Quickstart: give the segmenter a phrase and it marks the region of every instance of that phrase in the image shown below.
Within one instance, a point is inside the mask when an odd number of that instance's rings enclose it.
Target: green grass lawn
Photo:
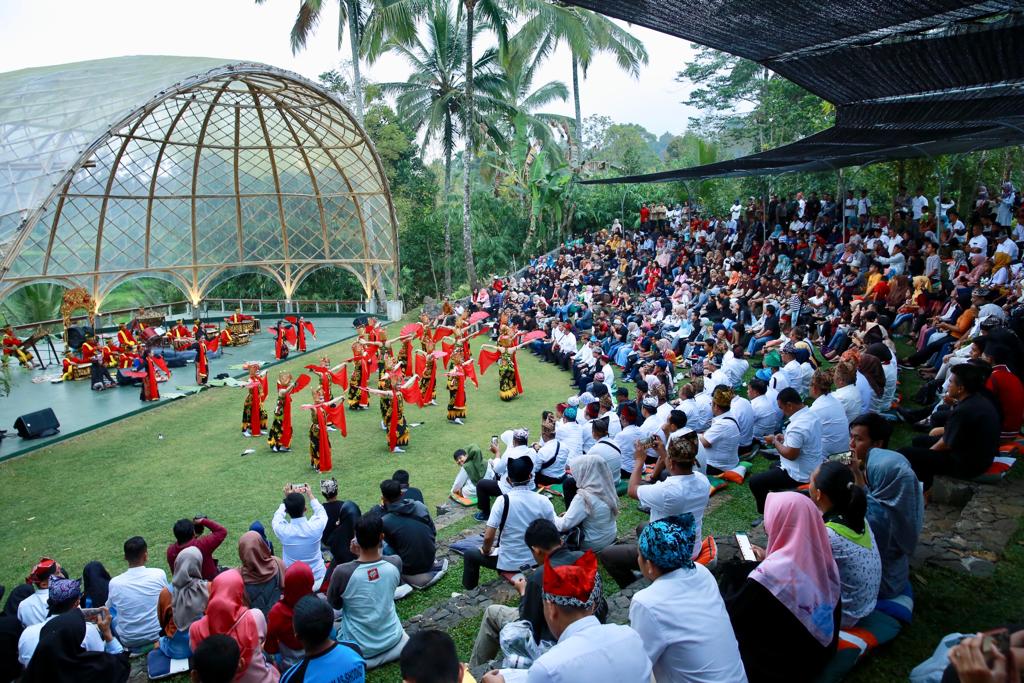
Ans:
[[[126,538],[139,533],[150,542],[154,566],[165,566],[163,555],[175,519],[204,513],[229,527],[229,538],[217,555],[223,564],[237,564],[236,541],[255,518],[267,524],[280,501],[282,487],[289,482],[316,482],[305,453],[307,414],[295,409],[295,452],[272,455],[263,440],[241,438],[239,425],[244,389],[215,389],[163,406],[0,465],[0,502],[8,513],[0,532],[0,583],[17,585],[41,555],[56,557],[75,576],[89,560],[99,559],[114,573],[122,572],[121,545]],[[570,395],[569,376],[523,352],[519,362],[527,394],[508,404],[498,400],[496,370],[481,379],[480,390],[469,389],[469,417],[464,427],[449,425],[445,418],[446,391],[440,392],[438,407],[408,408],[408,419],[425,423],[412,431],[408,453],[389,454],[375,402],[371,411],[348,414],[349,437],[332,434],[335,472],[343,495],[365,508],[379,501],[378,483],[400,467],[411,471],[412,484],[422,489],[429,507],[444,502],[456,471],[450,453],[472,442],[485,446],[491,435],[520,424],[538,433],[540,413]],[[945,632],[978,630],[1020,619],[1024,606],[1019,587],[1024,580],[1024,533],[1020,529],[992,579],[975,579],[930,567],[913,573],[917,604],[914,624],[884,651],[872,657],[852,675],[856,683],[905,680],[910,669],[928,655]],[[716,495],[724,500],[705,519],[704,532],[720,535],[747,529],[756,515],[748,487],[734,485]],[[461,565],[455,561],[448,576],[428,591],[418,592],[398,604],[403,620],[445,601],[461,588]],[[480,617],[467,618],[452,630],[461,658],[468,659]],[[624,503],[618,526],[624,532],[645,518],[631,500]],[[901,394],[913,397],[920,380],[914,372],[903,372]],[[397,681],[397,665],[371,672],[370,681]],[[334,360],[349,356],[349,344],[345,341],[327,351]],[[473,522],[467,518],[440,533],[445,537],[467,528]],[[297,373],[312,357],[287,362],[282,368]],[[900,427],[893,445],[908,442],[911,431]],[[247,446],[258,450],[246,458],[239,455]],[[767,466],[759,459],[755,471]]]

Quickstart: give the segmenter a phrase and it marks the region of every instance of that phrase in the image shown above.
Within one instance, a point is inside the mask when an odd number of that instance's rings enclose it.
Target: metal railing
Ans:
[[[251,299],[213,298],[202,301],[199,308],[200,317],[219,314],[229,315],[239,308],[248,314],[363,313],[365,302],[357,300],[327,300],[297,299],[292,301]],[[182,300],[145,306],[147,311],[161,313],[168,318],[189,318],[197,313],[189,301]],[[96,315],[95,324],[97,329],[116,328],[117,324],[134,315],[139,307],[104,310]],[[50,332],[63,333],[63,318],[57,318],[12,326],[19,332],[33,331],[40,327]],[[80,313],[69,318],[72,326],[87,322],[88,315]]]

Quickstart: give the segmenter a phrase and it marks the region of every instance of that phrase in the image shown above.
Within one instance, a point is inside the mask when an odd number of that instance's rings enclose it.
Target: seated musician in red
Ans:
[[[170,329],[167,336],[171,341],[195,338],[194,337],[195,335],[180,320],[175,326]]]
[[[234,313],[226,318],[227,322],[237,323],[252,320],[254,319],[253,316],[247,315],[241,313],[241,309],[236,309]]]
[[[133,334],[124,323],[119,323],[119,328],[116,338],[118,348],[123,352],[132,352],[138,344],[138,342]]]
[[[3,353],[4,358],[15,357],[23,367],[31,369],[32,365],[32,359],[31,355],[27,350],[23,348],[23,342],[16,336],[12,327],[8,326],[4,329],[4,334],[2,339]]]

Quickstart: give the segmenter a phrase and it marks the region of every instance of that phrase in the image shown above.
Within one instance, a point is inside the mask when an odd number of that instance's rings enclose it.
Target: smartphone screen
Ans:
[[[739,546],[740,552],[743,559],[749,561],[756,561],[756,558],[753,552],[752,546],[746,533],[736,533],[735,537]]]

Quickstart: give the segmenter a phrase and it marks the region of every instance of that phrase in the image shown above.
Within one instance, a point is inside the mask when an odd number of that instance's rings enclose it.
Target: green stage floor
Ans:
[[[45,370],[26,371],[12,362],[11,367],[12,390],[10,395],[0,399],[0,429],[7,429],[7,437],[0,442],[0,461],[23,454],[40,447],[124,417],[149,407],[158,406],[170,400],[189,400],[187,396],[181,399],[165,399],[149,404],[140,403],[138,388],[126,386],[99,392],[91,391],[88,380],[54,383],[48,382],[34,383],[32,378],[59,375],[61,367],[52,365]],[[228,368],[252,360],[273,361],[273,336],[265,330],[276,322],[265,318],[261,323],[264,331],[253,336],[251,343],[245,346],[227,348],[222,356],[211,360],[210,378],[224,372],[234,376],[242,374],[241,370]],[[315,350],[352,336],[355,332],[351,317],[325,317],[312,319],[317,331],[316,341],[306,336],[310,363],[316,362]],[[47,408],[52,408],[60,424],[60,434],[50,437],[28,440],[18,437],[13,425],[18,416]],[[173,374],[170,380],[160,384],[160,394],[176,392],[178,386],[195,385],[194,364],[185,367],[172,369]],[[41,343],[38,347],[41,354],[46,355]]]

